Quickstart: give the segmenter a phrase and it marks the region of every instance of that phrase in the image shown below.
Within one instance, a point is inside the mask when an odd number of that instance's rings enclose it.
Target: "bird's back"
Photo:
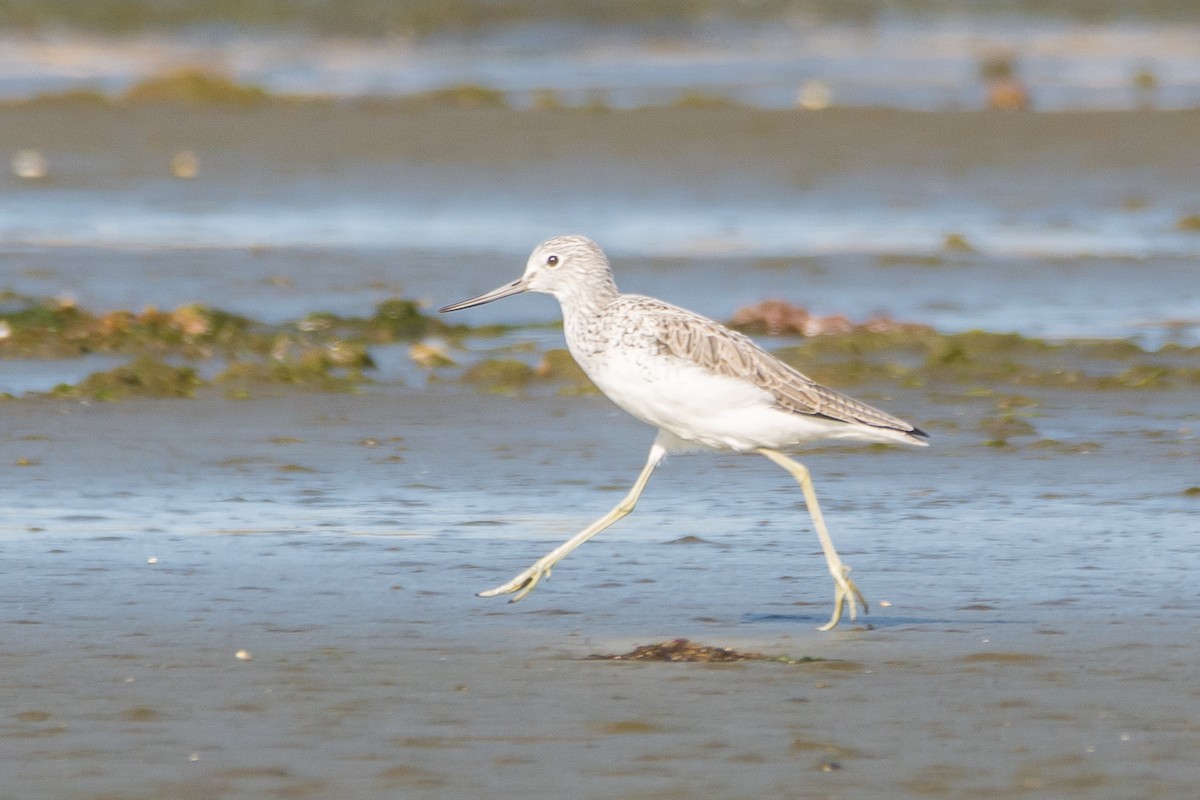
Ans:
[[[570,350],[585,372],[608,397],[634,416],[685,439],[696,439],[709,446],[737,449],[787,446],[789,436],[799,442],[833,438],[849,438],[924,444],[924,434],[907,422],[818,383],[766,352],[750,338],[696,313],[641,295],[622,293],[593,314],[565,315],[564,328]]]

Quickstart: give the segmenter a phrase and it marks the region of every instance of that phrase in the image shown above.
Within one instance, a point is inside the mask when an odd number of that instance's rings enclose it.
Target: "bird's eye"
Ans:
[[[552,268],[556,267],[559,263],[559,256],[552,254],[547,257],[545,262],[547,266]]]

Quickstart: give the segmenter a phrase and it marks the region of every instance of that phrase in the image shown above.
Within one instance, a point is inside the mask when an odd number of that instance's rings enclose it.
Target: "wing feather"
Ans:
[[[907,422],[820,384],[765,351],[748,337],[702,316],[667,305],[670,313],[655,315],[656,335],[663,350],[717,374],[748,380],[769,393],[780,407],[793,413],[817,416],[923,436],[922,432]]]

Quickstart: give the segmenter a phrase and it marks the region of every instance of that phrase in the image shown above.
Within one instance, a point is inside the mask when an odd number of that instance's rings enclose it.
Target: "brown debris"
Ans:
[[[755,305],[737,310],[730,322],[731,327],[772,335],[797,334],[807,337],[846,334],[859,332],[890,333],[905,331],[930,330],[929,326],[898,321],[883,315],[877,315],[860,324],[855,323],[847,317],[839,314],[826,316],[814,315],[804,308],[776,299],[763,301]]]
[[[999,50],[986,55],[980,62],[980,75],[983,80],[986,92],[985,103],[987,108],[992,110],[1013,111],[1028,110],[1031,106],[1030,91],[1028,86],[1021,78],[1018,73],[1016,53],[1005,50]]]
[[[730,648],[721,648],[695,644],[684,638],[654,644],[641,646],[625,654],[592,655],[591,659],[630,661],[634,660],[653,661],[722,663],[749,660],[771,660],[766,655],[752,652],[739,652]]]
[[[986,107],[993,110],[1012,111],[1028,110],[1031,106],[1030,94],[1028,86],[1016,76],[1008,76],[989,81],[986,87]]]

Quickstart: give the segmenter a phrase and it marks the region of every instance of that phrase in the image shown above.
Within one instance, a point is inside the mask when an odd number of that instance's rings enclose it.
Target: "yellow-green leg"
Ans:
[[[652,473],[666,455],[666,449],[657,442],[651,448],[647,462],[629,493],[609,512],[576,535],[538,560],[529,568],[508,582],[492,589],[477,593],[482,597],[490,597],[508,593],[516,593],[511,602],[519,601],[532,591],[542,578],[550,576],[552,567],[576,548],[620,519],[632,512]]]
[[[826,631],[835,627],[840,621],[844,606],[848,604],[851,621],[857,618],[856,601],[862,603],[864,614],[869,610],[867,602],[858,588],[849,578],[850,568],[842,562],[833,545],[825,525],[808,469],[802,464],[777,451],[758,447],[757,451],[783,468],[799,483],[826,559],[829,570],[835,582],[835,606],[831,620],[817,629]]]

